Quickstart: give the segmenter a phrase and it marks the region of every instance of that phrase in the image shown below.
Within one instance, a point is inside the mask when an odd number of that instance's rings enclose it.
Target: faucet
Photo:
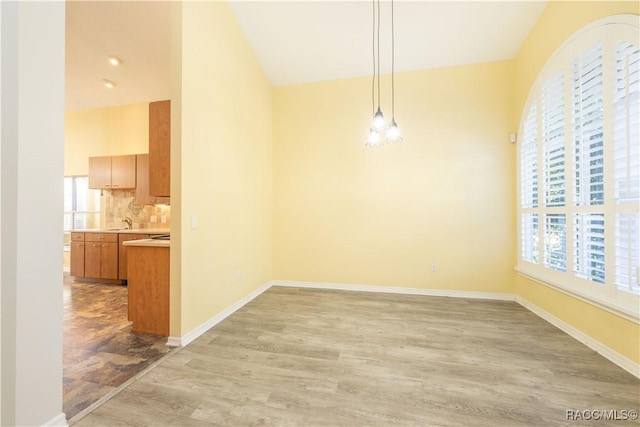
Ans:
[[[126,217],[121,221],[127,224],[127,229],[132,229],[132,222],[131,218],[127,217]]]

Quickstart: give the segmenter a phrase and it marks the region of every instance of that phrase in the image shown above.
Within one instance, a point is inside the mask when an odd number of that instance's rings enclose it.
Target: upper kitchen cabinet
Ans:
[[[151,102],[149,105],[149,194],[155,196],[170,196],[170,166],[171,144],[171,109],[170,100]]]
[[[170,204],[170,197],[160,197],[151,195],[149,189],[149,154],[138,154],[136,162],[137,163],[136,170],[137,177],[135,197],[137,203],[141,205],[156,204]]]
[[[113,156],[89,157],[89,188],[94,189],[132,189],[136,187],[136,155],[126,155],[122,156]]]

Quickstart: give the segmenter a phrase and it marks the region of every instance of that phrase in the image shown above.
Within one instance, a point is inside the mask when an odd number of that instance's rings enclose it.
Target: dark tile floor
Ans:
[[[127,320],[127,286],[75,282],[65,273],[63,290],[64,294],[63,408],[68,420],[158,360],[172,350],[166,346],[166,337],[131,333],[131,323]]]

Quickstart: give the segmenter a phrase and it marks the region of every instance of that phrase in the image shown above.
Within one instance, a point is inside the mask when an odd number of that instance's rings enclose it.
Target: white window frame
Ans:
[[[84,215],[91,214],[98,215],[98,219],[100,214],[99,205],[98,210],[92,211],[84,211],[76,210],[77,196],[75,189],[75,180],[79,178],[88,178],[88,175],[69,175],[64,177],[66,179],[71,179],[74,187],[72,198],[72,210],[68,211],[64,211],[64,216],[68,215],[70,219],[70,228],[63,227],[64,241],[64,246],[67,247],[70,245],[70,240],[69,236],[72,231],[76,230],[75,225],[76,221],[75,220],[75,215]],[[88,191],[96,191],[90,189]]]
[[[637,45],[640,19],[637,15],[613,15],[591,23],[574,34],[554,53],[538,76],[532,88],[522,113],[519,134],[525,135],[524,127],[533,105],[537,111],[537,171],[538,181],[537,196],[538,202],[534,205],[523,206],[523,183],[520,146],[517,151],[518,185],[518,241],[517,270],[520,274],[640,324],[640,296],[616,289],[615,219],[617,213],[628,212],[640,215],[640,203],[617,203],[613,197],[613,141],[611,136],[613,127],[613,82],[615,78],[612,53],[620,41],[628,41]],[[603,205],[577,206],[574,202],[575,176],[573,166],[572,122],[571,117],[572,100],[571,95],[572,61],[601,40],[603,44],[603,81],[604,119],[603,123],[605,168],[605,200]],[[545,206],[543,143],[541,134],[542,106],[541,94],[543,85],[560,70],[564,70],[565,128],[565,166],[566,190],[564,206]],[[574,217],[578,214],[602,213],[605,217],[605,283],[601,284],[584,278],[574,272]],[[566,271],[558,271],[544,266],[544,231],[545,215],[565,214],[566,257]],[[533,237],[522,239],[523,215],[537,215],[537,244],[538,254],[534,257],[529,251],[523,260],[523,252]]]

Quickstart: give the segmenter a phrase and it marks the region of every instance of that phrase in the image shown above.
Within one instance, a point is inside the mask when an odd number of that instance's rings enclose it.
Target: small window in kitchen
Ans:
[[[66,176],[64,179],[64,246],[70,245],[70,234],[71,230],[84,229],[99,228],[100,220],[100,194],[99,190],[93,190],[88,188],[88,176]]]

